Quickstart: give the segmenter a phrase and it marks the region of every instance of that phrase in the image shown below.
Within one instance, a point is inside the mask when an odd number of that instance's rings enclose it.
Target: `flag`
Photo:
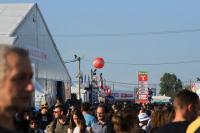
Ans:
[[[104,80],[100,79],[99,87],[102,89],[103,89],[103,81]]]

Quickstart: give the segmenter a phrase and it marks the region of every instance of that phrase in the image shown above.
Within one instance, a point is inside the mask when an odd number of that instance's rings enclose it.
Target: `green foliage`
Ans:
[[[175,74],[166,73],[161,77],[160,82],[160,89],[161,87],[160,92],[161,96],[162,95],[166,94],[164,95],[169,96],[173,98],[177,92],[181,90],[183,86],[182,87],[182,83],[181,80],[177,78]]]

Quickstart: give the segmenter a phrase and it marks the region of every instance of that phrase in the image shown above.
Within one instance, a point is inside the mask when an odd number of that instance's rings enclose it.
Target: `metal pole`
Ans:
[[[79,95],[78,99],[81,99],[80,84],[80,75],[81,77],[80,72],[80,62],[81,60],[79,56],[78,58],[78,95]]]
[[[140,89],[139,86],[140,88],[139,83],[139,79],[138,81],[137,88],[138,86],[137,90],[136,103],[139,103],[139,100],[140,96],[139,98],[140,91],[139,93]],[[137,76],[139,76],[139,71],[138,74]]]
[[[91,68],[91,103],[93,103],[93,70]]]
[[[114,81],[113,83],[113,92],[114,90]]]

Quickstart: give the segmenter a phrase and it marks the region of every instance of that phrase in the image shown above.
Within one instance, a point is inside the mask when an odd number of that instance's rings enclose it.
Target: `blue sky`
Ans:
[[[91,34],[95,33],[99,34],[120,33],[130,33],[158,31],[166,31],[188,29],[200,29],[200,7],[199,9],[200,1],[196,0],[191,1],[185,0],[168,0],[164,1],[158,0],[147,1],[143,0],[93,0],[43,0],[6,0],[4,1],[0,0],[0,2],[37,2],[40,9],[59,49],[64,60],[70,60],[74,58],[73,55],[76,54],[84,58],[81,65],[82,71],[89,74],[92,67],[91,62],[85,61],[86,59],[91,60],[97,57],[103,57],[105,61],[114,62],[120,62],[136,64],[145,63],[175,62],[180,61],[200,60],[200,36],[200,32],[158,35],[144,35],[101,37],[66,37],[53,36],[57,34],[65,34],[69,35],[74,34]],[[174,73],[183,81],[196,80],[196,77],[200,76],[200,63],[192,63],[190,64],[169,65],[153,66],[139,66],[119,65],[105,64],[105,67],[98,72],[103,72],[103,75],[107,80],[132,83],[137,83],[137,72],[144,70],[149,72],[149,83],[159,83],[161,77],[165,72]],[[75,77],[77,69],[77,65],[73,63],[66,65],[74,81]],[[129,89],[121,86],[116,86],[116,88],[123,89]]]

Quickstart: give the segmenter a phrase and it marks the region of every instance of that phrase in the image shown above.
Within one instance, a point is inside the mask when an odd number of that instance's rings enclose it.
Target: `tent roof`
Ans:
[[[16,39],[16,37],[12,37],[1,35],[0,34],[0,39],[2,44],[7,44],[8,45],[9,44],[10,45],[14,43]]]
[[[34,5],[34,3],[22,3],[16,4],[8,3],[6,4],[0,4],[0,35],[11,36],[23,20],[24,18],[28,13]]]

